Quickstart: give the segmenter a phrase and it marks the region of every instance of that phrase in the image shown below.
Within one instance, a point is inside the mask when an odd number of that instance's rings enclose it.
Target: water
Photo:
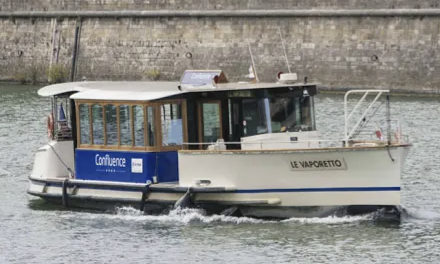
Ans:
[[[440,98],[426,98],[393,97],[393,113],[401,111],[400,117],[404,132],[408,134],[414,146],[408,158],[402,178],[402,202],[409,214],[400,226],[390,226],[374,224],[369,217],[353,217],[314,219],[290,219],[283,221],[269,221],[221,216],[204,216],[202,212],[195,210],[177,210],[162,216],[143,215],[129,208],[123,208],[115,212],[104,213],[70,210],[44,204],[26,194],[27,177],[31,170],[35,150],[46,141],[46,116],[49,111],[49,99],[37,97],[37,87],[0,85],[0,211],[0,263],[210,263],[426,263],[440,261],[440,168],[437,147],[440,142]],[[343,130],[343,95],[320,94],[316,99],[318,128],[326,135],[340,135]]]

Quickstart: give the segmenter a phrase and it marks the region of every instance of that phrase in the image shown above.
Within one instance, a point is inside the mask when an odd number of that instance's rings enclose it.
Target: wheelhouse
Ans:
[[[232,150],[236,151],[254,149],[256,144],[244,144],[249,141],[273,138],[272,145],[264,146],[257,144],[260,149],[274,148],[279,140],[287,140],[298,144],[298,133],[315,132],[314,107],[313,97],[316,93],[316,85],[286,82],[270,83],[229,83],[222,71],[199,71],[191,70],[184,73],[180,83],[174,82],[85,82],[55,85],[42,93],[53,94],[52,104],[55,126],[49,128],[55,140],[62,141],[72,141],[75,154],[75,175],[76,179],[127,182],[169,182],[178,181],[178,150],[212,150],[212,146],[221,142],[220,150]],[[297,145],[289,144],[286,148],[297,148]]]

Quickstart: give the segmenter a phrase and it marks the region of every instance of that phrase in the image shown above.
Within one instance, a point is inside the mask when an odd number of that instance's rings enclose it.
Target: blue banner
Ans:
[[[178,181],[178,164],[176,151],[168,152],[129,152],[102,150],[92,150],[76,149],[75,165],[76,175],[77,179],[123,182],[142,183],[146,183],[149,179],[151,182],[154,175],[158,176],[158,182],[165,182]]]

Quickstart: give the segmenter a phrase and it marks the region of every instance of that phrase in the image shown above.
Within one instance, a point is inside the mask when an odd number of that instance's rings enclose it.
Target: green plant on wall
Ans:
[[[160,77],[160,71],[158,69],[154,68],[154,69],[149,70],[145,72],[145,75],[151,79],[155,81],[159,79]]]
[[[43,75],[42,72],[44,72],[41,67],[42,66],[36,65],[32,65],[28,68],[27,72],[27,76],[31,84],[34,85],[38,82],[39,76],[44,76]],[[41,72],[41,75],[40,74]]]
[[[49,83],[61,83],[66,81],[68,77],[68,71],[65,66],[64,66],[60,64],[52,64],[47,70],[47,75]]]
[[[39,80],[42,75],[41,73],[43,72],[42,67],[41,65],[33,64],[28,66],[24,66],[18,69],[15,73],[13,77],[14,80],[19,82],[22,84],[30,83],[34,86]]]

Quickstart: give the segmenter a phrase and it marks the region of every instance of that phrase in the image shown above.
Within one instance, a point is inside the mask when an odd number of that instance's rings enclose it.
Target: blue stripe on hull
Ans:
[[[399,191],[402,189],[399,187],[338,187],[334,188],[307,188],[285,189],[258,189],[238,190],[235,192],[239,193],[272,193],[301,192],[357,192],[380,191]]]
[[[275,189],[242,189],[233,191],[227,193],[287,193],[310,192],[362,192],[395,191],[399,191],[402,189],[399,187],[337,187],[333,188],[309,188]],[[105,190],[120,191],[141,192],[143,188],[139,187],[135,188],[136,187],[108,186],[95,186],[81,186],[78,188],[88,189]],[[167,189],[162,187],[160,192],[167,193],[182,193],[186,192],[186,188],[181,190],[178,190],[174,188],[170,188],[169,190],[165,190]],[[46,186],[51,187],[61,187],[61,183],[52,183],[46,183]],[[41,181],[32,181],[36,184],[41,184]],[[225,193],[218,190],[218,192],[209,192],[212,193]],[[155,192],[154,187],[149,191]]]

